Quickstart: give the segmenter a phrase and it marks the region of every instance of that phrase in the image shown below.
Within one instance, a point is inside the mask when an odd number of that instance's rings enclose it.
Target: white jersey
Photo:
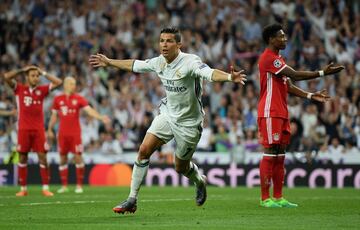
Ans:
[[[133,71],[139,73],[152,72],[156,72],[163,84],[166,92],[166,98],[162,99],[160,108],[160,112],[165,114],[170,122],[183,126],[197,126],[202,122],[204,113],[201,102],[202,88],[202,80],[205,79],[210,81],[214,70],[204,63],[201,60],[197,55],[190,54],[179,52],[178,56],[170,63],[167,63],[165,58],[161,55],[157,57],[143,61],[135,60],[133,66]]]

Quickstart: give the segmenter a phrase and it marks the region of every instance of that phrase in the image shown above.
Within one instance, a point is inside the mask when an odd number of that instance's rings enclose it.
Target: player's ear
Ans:
[[[182,47],[182,43],[181,42],[177,42],[177,47],[180,49]]]

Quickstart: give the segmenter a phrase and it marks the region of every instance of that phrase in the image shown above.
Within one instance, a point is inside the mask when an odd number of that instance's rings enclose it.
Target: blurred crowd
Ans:
[[[311,92],[326,89],[333,99],[328,103],[318,104],[302,98],[288,97],[292,136],[288,152],[345,153],[360,149],[360,2],[352,0],[286,0],[282,1],[260,0],[126,0],[122,1],[108,0],[66,0],[62,1],[48,0],[2,0],[0,4],[0,73],[34,63],[59,77],[74,76],[77,80],[79,93],[87,98],[93,107],[112,118],[112,124],[105,126],[83,114],[81,119],[85,151],[112,154],[136,150],[157,111],[160,100],[165,95],[160,81],[155,74],[133,74],[109,68],[91,69],[88,63],[88,55],[99,52],[116,59],[147,59],[158,55],[158,41],[160,29],[169,25],[179,27],[182,32],[182,51],[196,54],[211,67],[228,71],[231,64],[246,71],[248,81],[245,87],[228,83],[211,83],[205,82],[202,101],[206,112],[203,135],[198,146],[199,151],[234,152],[245,152],[262,151],[257,139],[257,105],[259,90],[257,59],[265,47],[261,38],[262,27],[275,21],[281,23],[288,36],[288,46],[282,53],[289,65],[298,70],[319,70],[331,61],[345,65],[346,69],[338,75],[296,83],[300,87]],[[2,116],[0,120],[0,152],[8,151],[16,141],[15,116]],[[0,110],[12,111],[16,105],[14,95],[0,77]],[[52,95],[45,102],[46,125],[49,117],[52,100]],[[171,142],[163,147],[163,152],[172,152],[175,143]],[[52,149],[56,151],[56,143],[52,142]],[[18,77],[20,82],[25,77]]]

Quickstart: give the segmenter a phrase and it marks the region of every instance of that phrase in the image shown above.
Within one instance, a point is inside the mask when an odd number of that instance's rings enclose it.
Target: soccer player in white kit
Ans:
[[[147,132],[141,145],[138,151],[138,156],[133,168],[130,193],[128,199],[113,208],[113,211],[118,213],[135,212],[137,207],[137,197],[142,182],[146,175],[149,165],[149,160],[154,151],[164,144],[174,138],[176,143],[175,158],[175,168],[177,172],[182,174],[191,180],[196,185],[196,204],[199,206],[203,205],[206,200],[206,177],[200,174],[196,165],[191,160],[191,159],[201,135],[203,118],[204,114],[201,103],[202,85],[202,80],[205,79],[209,81],[230,81],[238,83],[245,84],[246,78],[242,71],[236,72],[231,66],[231,73],[227,73],[217,69],[213,69],[201,61],[199,57],[195,55],[181,52],[181,36],[179,31],[175,28],[166,28],[161,31],[159,45],[161,55],[157,57],[143,61],[141,60],[120,60],[110,59],[102,54],[90,55],[89,63],[94,67],[103,67],[112,66],[127,71],[132,71],[137,73],[156,72],[162,82],[166,92],[166,97],[161,101],[160,114],[156,116]]]

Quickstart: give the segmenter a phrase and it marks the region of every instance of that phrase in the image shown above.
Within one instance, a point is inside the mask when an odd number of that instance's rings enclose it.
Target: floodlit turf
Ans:
[[[85,187],[85,193],[80,195],[73,193],[75,187],[71,187],[71,193],[57,194],[53,197],[42,197],[40,193],[40,186],[30,186],[28,197],[15,197],[16,187],[0,187],[0,229],[100,229],[104,230],[109,229],[183,229],[187,230],[196,229],[359,229],[360,223],[360,191],[353,189],[312,189],[302,188],[285,190],[286,196],[291,202],[298,203],[300,207],[293,209],[267,209],[258,207],[259,189],[237,188],[218,188],[212,187],[208,188],[208,199],[204,207],[197,207],[193,199],[194,193],[194,188],[151,187],[143,187],[140,192],[140,199],[138,203],[138,211],[134,214],[120,215],[112,212],[112,207],[127,197],[128,188],[114,187]],[[53,192],[60,187],[52,186]]]

